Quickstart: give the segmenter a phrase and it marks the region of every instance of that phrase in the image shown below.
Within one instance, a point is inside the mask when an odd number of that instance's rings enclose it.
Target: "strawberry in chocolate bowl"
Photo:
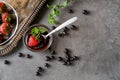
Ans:
[[[47,36],[49,37],[45,38],[41,35],[47,35],[50,31],[50,29],[44,25],[36,25],[38,24],[34,25],[29,28],[28,28],[23,37],[23,41],[25,45],[29,50],[34,51],[43,51],[47,50],[50,46],[52,42],[53,39],[52,36]]]

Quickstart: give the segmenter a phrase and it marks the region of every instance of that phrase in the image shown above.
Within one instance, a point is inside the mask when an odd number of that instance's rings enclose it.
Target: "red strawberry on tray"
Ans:
[[[28,41],[28,45],[31,47],[34,47],[38,45],[39,43],[39,42],[34,36],[30,36]]]
[[[2,23],[0,27],[0,32],[4,35],[9,35],[9,34],[11,31],[11,27],[9,23],[5,22],[6,23]]]
[[[10,23],[11,21],[11,17],[9,13],[6,12],[2,14],[2,20],[3,22],[7,22]]]

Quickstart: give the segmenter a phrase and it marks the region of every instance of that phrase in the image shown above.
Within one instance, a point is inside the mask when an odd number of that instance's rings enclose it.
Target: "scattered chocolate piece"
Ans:
[[[57,27],[54,26],[52,26],[52,30],[53,30]]]
[[[66,27],[62,30],[65,32],[69,31],[69,28]]]
[[[38,72],[43,72],[44,70],[42,67],[38,67]]]
[[[52,47],[50,47],[47,49],[51,52],[52,51]]]
[[[67,65],[67,64],[66,60],[63,64],[63,65]]]
[[[60,31],[58,35],[59,37],[63,37],[64,36]]]
[[[67,48],[65,48],[64,51],[64,53],[69,53],[71,51]]]
[[[66,60],[66,61],[71,62],[71,57],[68,57]]]
[[[73,13],[75,12],[71,9],[69,9],[69,13]]]
[[[41,76],[42,74],[40,72],[36,72],[36,76]]]
[[[55,56],[51,56],[51,59],[55,59]]]
[[[72,62],[71,61],[67,61],[67,65],[72,65]]]
[[[77,30],[78,28],[74,25],[70,25],[72,26],[71,29],[73,30]]]
[[[71,56],[70,61],[74,61],[74,58],[72,57]]]
[[[27,54],[27,58],[31,58],[33,57],[29,54]]]
[[[71,57],[70,53],[65,53],[65,56],[69,61]]]
[[[4,64],[10,64],[10,61],[6,60],[5,59]]]
[[[77,60],[79,58],[77,56],[73,56],[73,60]]]
[[[62,61],[64,59],[62,57],[58,57],[58,61]]]
[[[67,27],[65,27],[65,30],[69,30],[69,28]]]
[[[65,61],[64,58],[60,57],[58,57],[58,61],[64,62]]]
[[[51,64],[45,63],[45,67],[47,67],[47,68],[51,66],[49,65]]]
[[[68,34],[64,31],[61,33],[64,35]]]
[[[81,12],[85,15],[87,15],[91,13],[87,10],[84,10]]]
[[[23,53],[18,53],[20,54],[17,56],[22,57],[25,55]]]
[[[50,56],[46,56],[46,61],[48,61],[52,60]]]

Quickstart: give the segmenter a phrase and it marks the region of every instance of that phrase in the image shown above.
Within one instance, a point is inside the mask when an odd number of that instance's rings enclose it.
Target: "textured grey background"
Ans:
[[[57,55],[64,56],[63,51],[65,47],[70,48],[72,51],[74,56],[75,55],[81,56],[81,60],[80,61],[76,61],[75,66],[67,67],[62,65],[59,61],[54,61],[49,63],[53,66],[52,67],[46,70],[42,77],[36,77],[35,74],[36,71],[38,66],[43,66],[45,62],[45,58],[44,60],[45,55],[49,55],[48,51],[43,53],[37,52],[35,53],[30,51],[26,49],[21,40],[18,45],[9,55],[2,57],[0,57],[0,80],[120,80],[120,28],[120,0],[74,0],[74,2],[70,4],[67,8],[63,10],[63,12],[60,16],[60,21],[62,22],[72,17],[72,16],[76,16],[78,17],[78,21],[74,23],[75,25],[79,27],[79,31],[70,31],[70,35],[63,38],[60,38],[56,36],[54,36],[54,41],[53,46],[56,51],[57,51]],[[52,26],[47,24],[47,17],[49,10],[48,10],[44,7],[45,8],[40,11],[39,15],[33,23],[46,24],[46,25],[51,27]],[[34,56],[33,59],[21,58],[17,57],[19,52],[28,53],[29,53]],[[80,12],[84,9],[88,9],[91,13],[91,14],[87,16],[84,15]],[[4,60],[7,59],[11,61],[11,65],[4,65]],[[75,13],[70,15],[68,12],[69,7],[70,8],[74,9]],[[53,4],[57,2],[57,0],[53,2]]]

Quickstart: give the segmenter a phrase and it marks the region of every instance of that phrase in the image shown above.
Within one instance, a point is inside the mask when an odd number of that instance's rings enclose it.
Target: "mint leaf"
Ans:
[[[40,33],[39,28],[35,27],[31,30],[31,34],[34,36],[35,36]]]
[[[39,31],[42,33],[44,33],[49,30],[45,29],[47,28],[42,27],[38,29],[40,30]]]
[[[55,10],[55,16],[58,16],[60,13],[60,11],[56,9]]]
[[[73,0],[65,0],[61,5],[61,0],[59,0],[58,4],[54,5],[47,5],[47,7],[51,10],[48,17],[48,23],[51,24],[56,24],[57,22],[55,18],[54,17],[59,15],[60,14],[60,10],[68,5],[68,3],[72,1]]]
[[[50,9],[54,9],[58,6],[56,5],[50,5],[52,6],[48,5],[46,6]]]
[[[68,5],[68,1],[66,1],[60,6],[65,7]]]
[[[51,14],[49,14],[49,16],[48,23],[51,24],[55,24],[56,22],[56,21],[53,15]]]

